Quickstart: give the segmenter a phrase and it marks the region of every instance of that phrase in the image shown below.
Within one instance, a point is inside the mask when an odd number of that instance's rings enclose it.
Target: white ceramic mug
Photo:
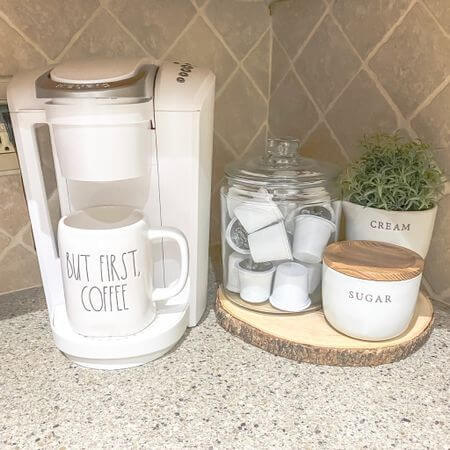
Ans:
[[[140,211],[124,206],[101,206],[78,211],[71,215],[61,218],[58,227],[58,241],[68,319],[75,332],[87,336],[124,336],[136,333],[147,327],[155,317],[155,301],[165,300],[178,294],[186,283],[188,271],[188,250],[187,241],[180,231],[171,228],[151,229]],[[153,266],[151,241],[162,238],[175,240],[180,250],[181,267],[179,279],[167,288],[153,288]]]

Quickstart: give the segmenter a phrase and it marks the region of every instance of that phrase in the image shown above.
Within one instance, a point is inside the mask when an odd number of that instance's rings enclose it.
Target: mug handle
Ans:
[[[189,256],[187,240],[181,232],[174,228],[168,227],[156,229],[149,229],[147,232],[147,237],[150,241],[155,239],[164,238],[175,240],[179,248],[181,257],[181,266],[180,275],[176,283],[165,288],[155,288],[151,294],[151,299],[154,301],[160,301],[165,300],[179,294],[186,284],[189,266]]]

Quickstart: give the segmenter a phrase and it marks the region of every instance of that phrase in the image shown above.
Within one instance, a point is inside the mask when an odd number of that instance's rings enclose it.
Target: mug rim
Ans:
[[[97,232],[106,233],[111,233],[121,231],[132,228],[145,221],[145,217],[141,210],[134,207],[125,205],[100,205],[74,211],[74,212],[60,218],[59,225],[78,232],[86,232],[93,233]],[[122,209],[128,212],[128,217],[135,215],[134,219],[132,222],[110,227],[101,228],[80,226],[69,222],[70,220],[87,212],[95,210],[101,210],[104,209]]]

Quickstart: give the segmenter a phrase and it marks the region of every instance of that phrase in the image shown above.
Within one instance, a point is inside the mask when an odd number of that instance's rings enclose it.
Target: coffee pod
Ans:
[[[295,262],[286,262],[278,266],[276,270],[273,291],[269,299],[272,306],[283,311],[295,312],[299,312],[309,307],[311,303],[308,293],[308,269],[304,266]]]
[[[247,233],[240,223],[236,217],[229,222],[226,230],[225,237],[227,242],[234,251],[242,254],[247,255],[250,253],[248,241],[248,237]]]
[[[261,262],[283,260],[292,260],[292,256],[291,245],[287,234],[283,222],[279,222],[274,224],[248,235],[248,243],[251,256],[255,262]]]
[[[312,263],[318,263],[322,261],[323,253],[329,241],[331,235],[336,229],[335,224],[327,219],[312,215],[300,215],[295,218],[295,227],[292,253],[295,259],[301,262]]]
[[[287,232],[293,233],[295,229],[295,217],[302,215],[313,215],[319,217],[321,217],[334,223],[335,222],[336,214],[333,208],[330,204],[325,203],[318,205],[311,205],[307,206],[303,205],[289,211],[289,212],[286,216],[285,224]]]
[[[245,259],[246,259],[247,255],[238,253],[239,252],[233,252],[228,259],[228,271],[227,276],[226,289],[230,291],[236,293],[240,293],[239,270],[238,264]]]
[[[275,203],[271,202],[266,202],[256,201],[254,202],[244,202],[242,203],[234,209],[234,213],[244,228],[249,234],[254,232],[283,219],[283,215]]]
[[[322,263],[318,263],[312,264],[303,262],[298,264],[300,264],[306,268],[308,272],[308,291],[311,295],[318,287],[321,283],[322,271]]]
[[[250,257],[238,263],[239,269],[240,297],[245,301],[252,303],[261,303],[267,301],[271,292],[272,280],[275,268],[270,262],[260,263],[254,263]]]

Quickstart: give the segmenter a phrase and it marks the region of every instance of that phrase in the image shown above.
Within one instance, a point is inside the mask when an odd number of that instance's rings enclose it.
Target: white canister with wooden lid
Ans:
[[[423,258],[412,250],[388,243],[371,241],[340,241],[329,245],[324,253],[322,285],[323,308],[326,319],[337,330],[349,336],[359,339],[374,341],[386,340],[396,337],[406,330],[413,316],[419,292],[424,262]]]

